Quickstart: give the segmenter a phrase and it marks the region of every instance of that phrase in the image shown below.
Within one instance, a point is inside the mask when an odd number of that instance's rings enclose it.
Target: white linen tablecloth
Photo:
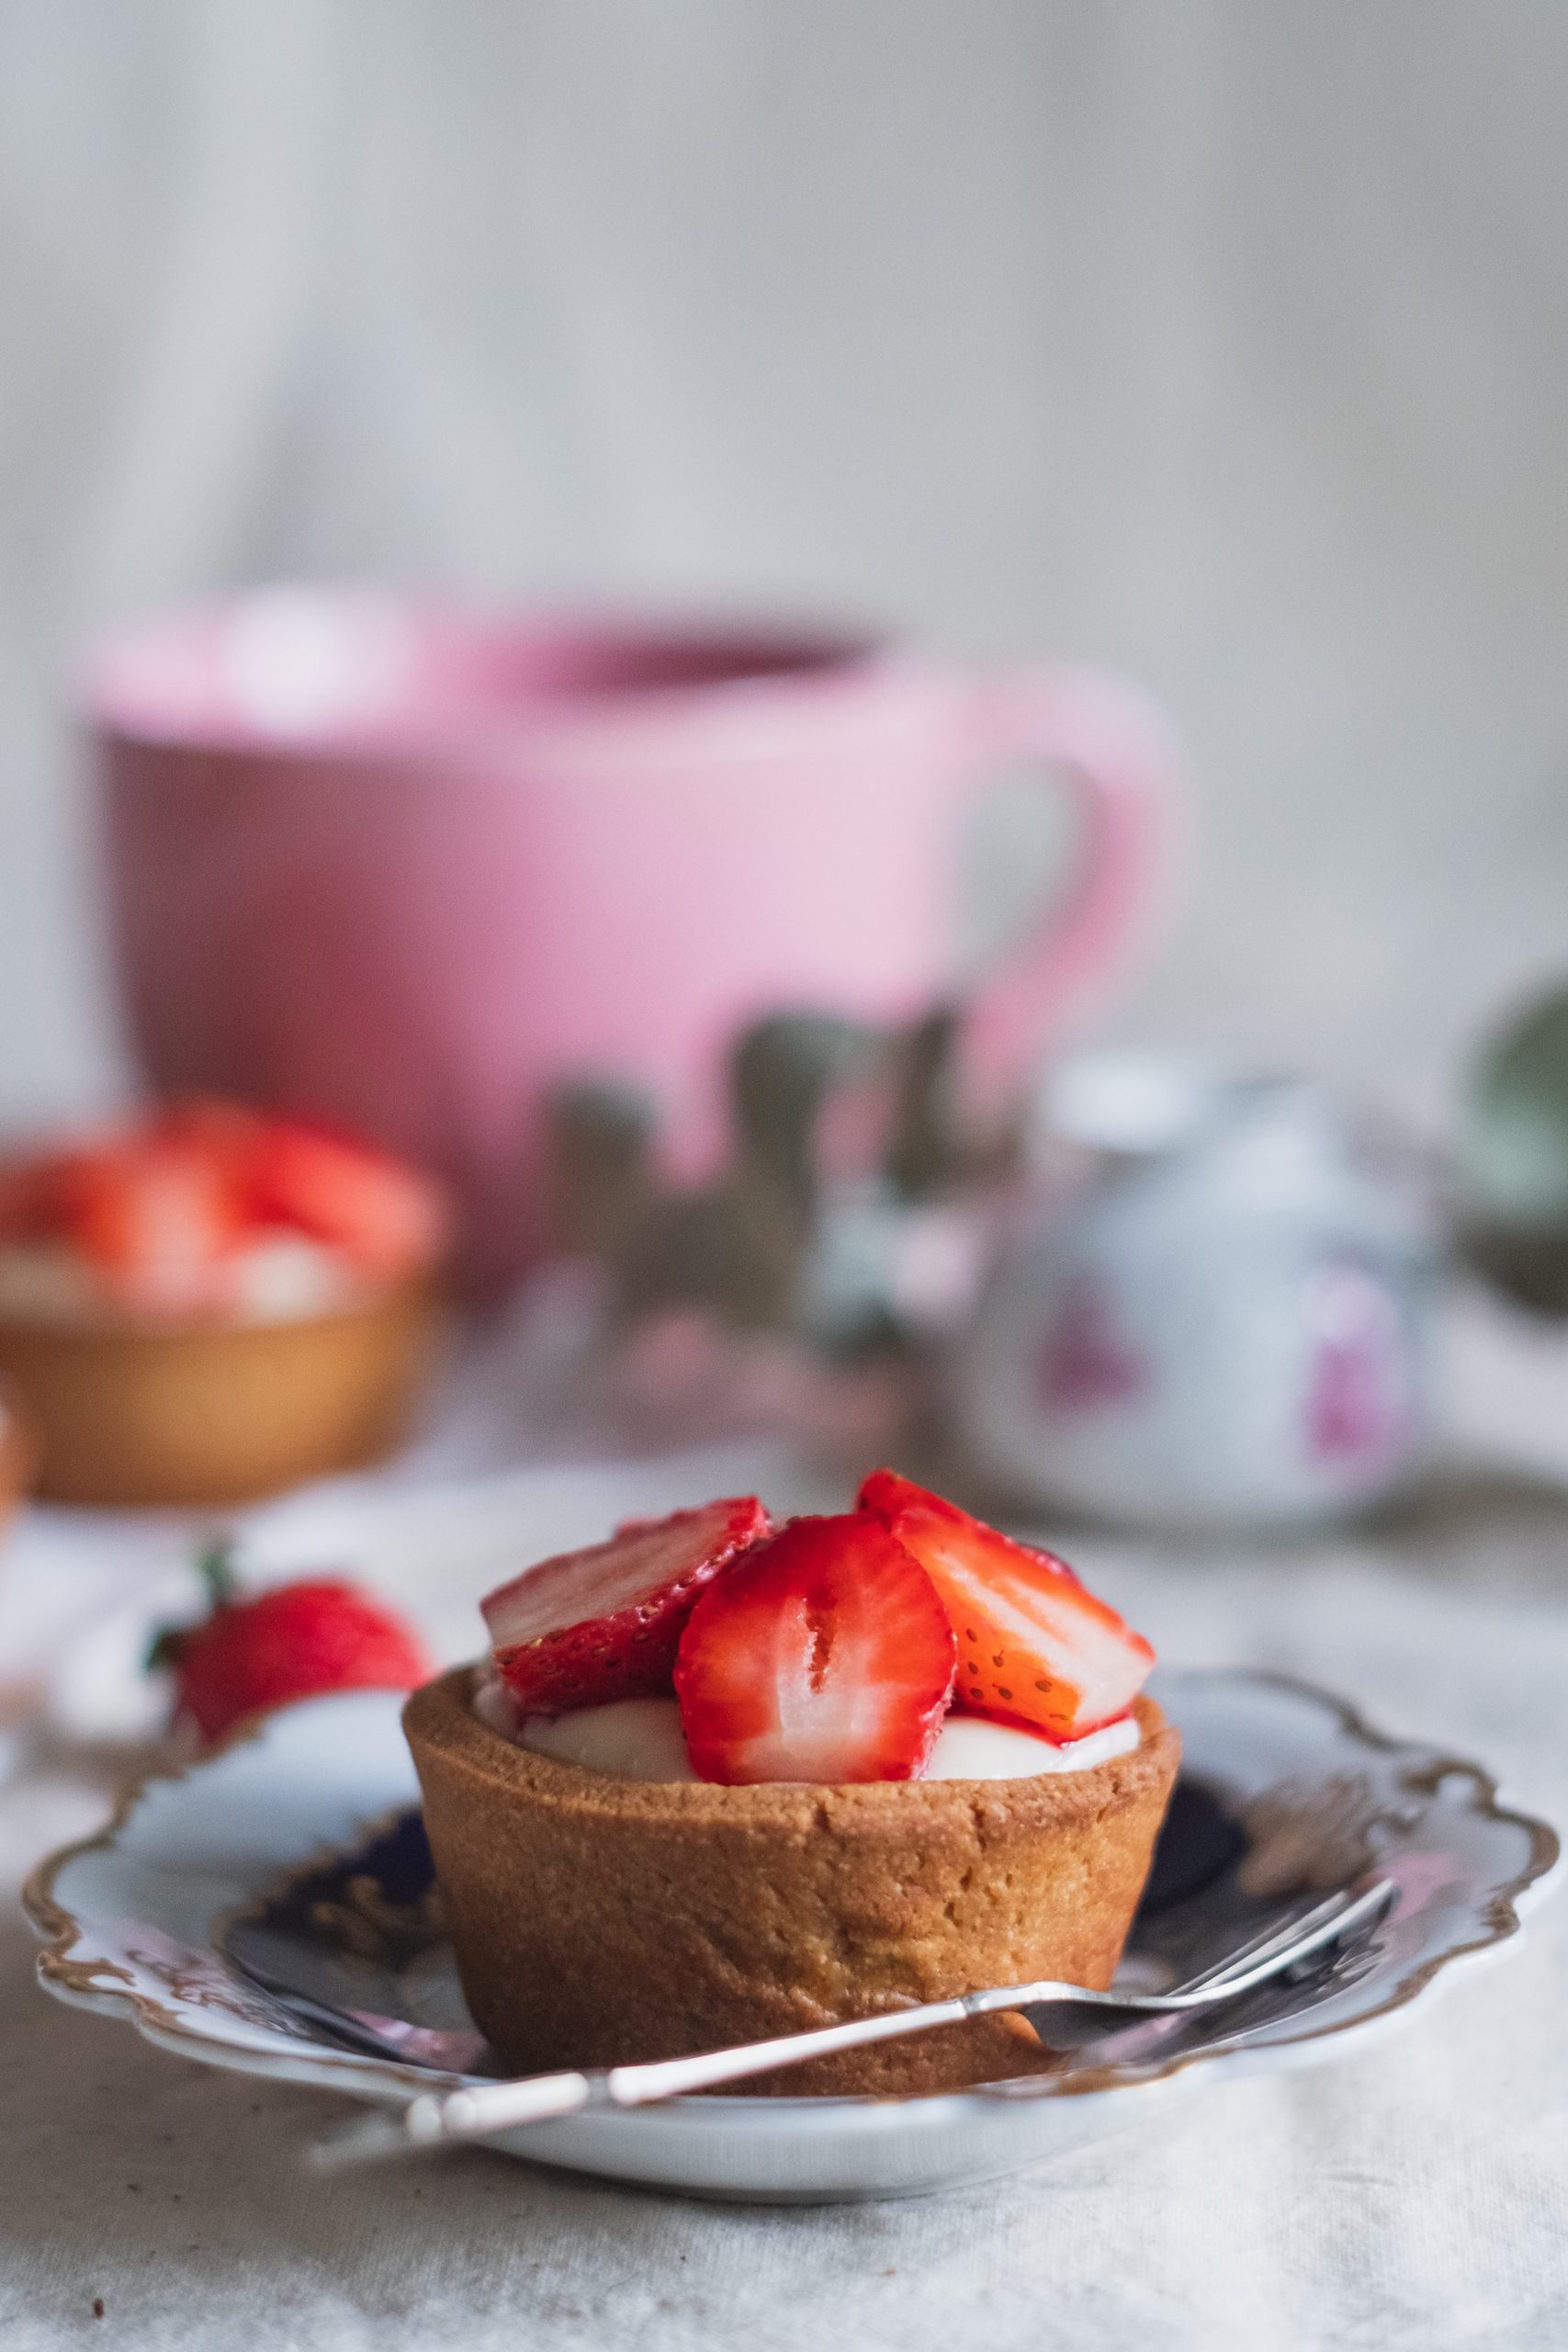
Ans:
[[[1459,1976],[1404,2030],[1327,2065],[1162,2101],[1127,2132],[1028,2175],[931,2199],[814,2210],[720,2208],[558,2176],[482,2153],[322,2180],[302,2169],[300,2150],[338,2111],[330,2098],[176,2061],[115,2022],[57,2007],[34,1988],[28,1933],[8,1905],[0,1923],[0,2335],[6,2351],[96,2342],[135,2346],[489,2347],[778,2352],[827,2341],[907,2352],[1092,2346],[1095,2352],[1562,2352],[1568,2332],[1568,1904],[1547,1902],[1506,1962]],[[1495,1768],[1519,1802],[1568,1822],[1568,1490],[1522,1470],[1455,1472],[1382,1532],[1272,1549],[1162,1551],[1095,1537],[1075,1554],[1176,1664],[1230,1661],[1284,1668],[1342,1691],[1393,1733],[1439,1736]],[[10,1886],[43,1848],[94,1823],[104,1796],[78,1751],[57,1742],[0,1787],[0,1868]],[[657,1506],[688,1465],[618,1464],[539,1473],[551,1533],[598,1527],[637,1491]],[[12,1550],[12,1625],[18,1582],[42,1588],[45,1559],[62,1569],[73,1523],[39,1516]]]

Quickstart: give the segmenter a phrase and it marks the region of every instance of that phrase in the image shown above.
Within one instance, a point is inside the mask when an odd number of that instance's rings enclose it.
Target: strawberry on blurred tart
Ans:
[[[403,1717],[423,1790],[426,1826],[470,2009],[504,2064],[521,2071],[660,2057],[795,2030],[989,1984],[1052,1977],[1099,1987],[1111,1981],[1179,1765],[1179,1737],[1141,1689],[1154,1661],[1150,1647],[1052,1555],[1022,1546],[890,1471],[876,1471],[852,1512],[772,1526],[755,1498],[733,1498],[624,1529],[609,1543],[539,1564],[484,1602],[491,1655],[416,1690]],[[919,2093],[1039,2070],[1052,2063],[1021,2020],[999,2018],[851,2052],[761,2082],[778,2092]]]
[[[226,1102],[201,1100],[175,1104],[82,1141],[0,1163],[0,1370],[20,1396],[41,1442],[40,1492],[59,1499],[98,1504],[203,1504],[238,1501],[377,1458],[401,1434],[433,1347],[448,1227],[445,1197],[429,1178],[355,1138]]]

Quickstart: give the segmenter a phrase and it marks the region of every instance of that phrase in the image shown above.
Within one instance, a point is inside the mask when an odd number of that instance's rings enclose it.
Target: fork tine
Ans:
[[[1293,1943],[1347,1908],[1359,1897],[1350,1890],[1340,1889],[1303,1912],[1297,1912],[1286,1920],[1263,1929],[1247,1941],[1229,1951],[1224,1958],[1172,1988],[1173,1992],[1187,1993],[1207,1989],[1245,1967],[1249,1967]]]
[[[1252,1987],[1256,1984],[1282,1976],[1294,1962],[1328,1947],[1352,1925],[1360,1928],[1383,1911],[1397,1892],[1394,1882],[1383,1878],[1341,1902],[1329,1901],[1295,1924],[1290,1932],[1277,1935],[1264,1950],[1242,1961],[1234,1957],[1224,1969],[1194,1992],[1189,1988],[1167,1997],[1171,2003],[1199,2006]]]

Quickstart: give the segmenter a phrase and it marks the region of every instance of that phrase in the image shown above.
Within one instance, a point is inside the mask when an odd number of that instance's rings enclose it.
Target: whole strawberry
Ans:
[[[149,1665],[170,1668],[177,1689],[175,1719],[211,1744],[246,1717],[307,1698],[352,1688],[412,1689],[433,1671],[416,1634],[399,1616],[345,1580],[315,1577],[244,1596],[236,1582],[228,1544],[217,1544],[205,1550],[198,1564],[213,1603],[205,1621],[161,1633],[149,1654]]]

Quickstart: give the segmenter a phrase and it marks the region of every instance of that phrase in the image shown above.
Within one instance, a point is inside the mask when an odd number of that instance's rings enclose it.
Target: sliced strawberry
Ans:
[[[72,1151],[53,1151],[14,1158],[0,1165],[0,1240],[26,1244],[57,1239],[60,1232],[65,1191],[79,1155]]]
[[[481,1604],[498,1668],[520,1706],[538,1713],[558,1713],[628,1698],[668,1693],[682,1630],[702,1589],[750,1546],[769,1533],[772,1521],[755,1497],[722,1499],[657,1521],[630,1523],[606,1544],[546,1560],[490,1594]]]
[[[289,1226],[349,1255],[368,1272],[391,1279],[427,1268],[440,1256],[446,1240],[447,1218],[439,1188],[426,1176],[371,1147],[302,1122],[269,1119],[260,1123],[246,1157],[246,1192],[256,1222]]]
[[[865,1478],[858,1508],[889,1530],[926,1568],[945,1604],[959,1643],[955,1702],[976,1712],[1020,1719],[1061,1742],[1077,1739],[1125,1713],[1154,1664],[1153,1649],[1111,1608],[1085,1590],[1076,1575],[1053,1555],[1017,1543],[890,1470],[879,1469]]]
[[[177,1144],[199,1154],[222,1170],[240,1193],[247,1189],[249,1165],[269,1124],[263,1114],[247,1105],[214,1096],[176,1097],[158,1107],[141,1131],[151,1142]]]
[[[902,1545],[863,1514],[795,1520],[734,1567],[697,1602],[681,1642],[674,1679],[691,1763],[702,1779],[728,1784],[768,1781],[852,1782],[917,1778],[924,1770],[948,1702],[956,1655],[952,1628],[931,1581]]]
[[[234,1249],[244,1234],[242,1206],[224,1173],[205,1153],[178,1142],[135,1138],[122,1144],[93,1148],[54,1164],[51,1178],[58,1231],[126,1306],[149,1312],[186,1313],[226,1305],[230,1292],[229,1272]]]

